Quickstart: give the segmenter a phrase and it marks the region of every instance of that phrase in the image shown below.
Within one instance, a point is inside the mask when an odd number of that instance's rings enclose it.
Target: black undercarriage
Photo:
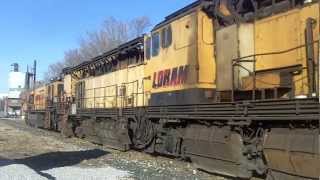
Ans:
[[[250,179],[253,175],[268,179],[317,179],[320,171],[319,146],[319,104],[318,99],[295,99],[293,100],[272,100],[206,104],[144,107],[116,109],[78,109],[76,114],[63,117],[67,123],[61,128],[64,135],[69,136],[76,136],[100,144],[124,151],[132,149],[179,158],[196,164],[198,168],[209,172],[237,178]],[[64,121],[62,116],[56,116],[60,117],[60,121]]]

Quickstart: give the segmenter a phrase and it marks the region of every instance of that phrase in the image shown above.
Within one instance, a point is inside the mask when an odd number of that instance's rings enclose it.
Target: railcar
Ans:
[[[123,120],[123,126],[122,131],[117,129],[116,125],[118,124],[116,116],[118,116],[120,109],[125,108],[142,107],[147,99],[144,99],[144,73],[143,38],[139,37],[112,50],[88,62],[85,62],[75,67],[64,69],[64,76],[65,91],[68,97],[74,99],[71,109],[71,114],[66,121],[72,123],[66,123],[67,128],[62,131],[66,134],[74,133],[79,137],[85,137],[96,143],[105,144],[116,148],[127,149],[130,147],[127,143],[122,144],[121,138],[114,134],[124,131],[123,133],[127,132],[126,120]],[[91,119],[96,117],[90,115],[96,110],[103,112],[109,113],[109,110],[114,111],[108,116],[101,115],[95,120]],[[123,145],[128,147],[122,147]]]
[[[150,33],[137,38],[78,66],[66,68],[62,73],[64,89],[63,98],[68,101],[60,101],[63,106],[59,119],[62,134],[87,139],[93,142],[122,150],[134,149],[154,154],[160,154],[190,161],[205,171],[238,178],[250,179],[255,176],[267,179],[316,179],[320,177],[319,128],[319,15],[319,1],[284,0],[275,1],[263,0],[247,0],[234,1],[224,0],[201,0],[194,3],[166,17],[164,21],[155,26]]]
[[[24,93],[24,109],[27,113],[25,119],[27,124],[34,127],[47,129],[51,130],[60,131],[62,126],[61,122],[61,115],[68,114],[62,111],[66,108],[61,106],[65,104],[64,95],[64,85],[62,81],[58,80],[55,80],[49,83],[39,86]]]

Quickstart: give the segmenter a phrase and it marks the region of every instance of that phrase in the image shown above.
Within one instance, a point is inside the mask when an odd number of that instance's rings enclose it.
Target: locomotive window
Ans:
[[[146,40],[146,47],[145,51],[147,60],[149,60],[151,57],[151,53],[150,55],[151,49],[151,39],[149,36]]]
[[[152,55],[153,57],[158,55],[160,51],[160,34],[157,32],[153,34],[152,37]]]
[[[172,30],[171,26],[169,26],[167,27],[162,29],[161,35],[162,37],[161,42],[162,48],[168,48],[172,43]]]

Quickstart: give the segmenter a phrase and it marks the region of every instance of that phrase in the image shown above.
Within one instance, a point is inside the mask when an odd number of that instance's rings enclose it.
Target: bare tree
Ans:
[[[104,31],[100,30],[101,31],[93,32],[88,32],[86,35],[86,37],[81,39],[80,44],[79,53],[82,57],[84,59],[89,60],[94,57],[99,55],[109,50],[110,48],[110,44],[107,35]]]
[[[150,19],[148,17],[144,16],[136,18],[132,20],[131,19],[130,25],[131,35],[132,37],[136,37],[141,36],[144,32],[145,34],[146,29],[151,26]]]
[[[94,32],[89,32],[80,40],[79,44],[79,48],[75,49],[71,49],[66,51],[64,57],[64,61],[49,65],[48,71],[45,75],[46,82],[47,81],[54,77],[58,77],[64,67],[72,67],[77,65],[85,61],[90,61],[91,59],[104,53],[131,39],[135,38],[142,35],[147,29],[151,24],[149,18],[145,16],[135,18],[128,22],[119,20],[113,17],[107,18],[102,25],[101,29]]]
[[[65,66],[64,67],[64,63],[60,62],[59,62],[49,65],[48,70],[48,71],[49,72],[45,73],[45,78],[43,79],[47,82],[48,82],[53,78],[60,77],[60,74]]]
[[[75,66],[80,63],[84,61],[84,59],[81,55],[78,49],[71,49],[67,51],[64,54],[64,66],[68,67],[72,67]]]
[[[150,21],[148,17],[145,16],[141,17],[135,18],[128,22],[124,22],[112,17],[107,18],[104,22],[102,26],[101,30],[94,32],[88,32],[85,37],[81,39],[80,44],[79,54],[81,54],[82,58],[88,60],[92,58],[102,54],[107,51],[108,51],[129,40],[139,36],[143,34],[150,25]]]
[[[112,17],[111,17],[106,20],[105,20],[103,24],[102,31],[106,36],[107,40],[109,43],[109,48],[113,48],[124,42],[128,41],[129,37],[129,30],[128,23],[120,21]]]

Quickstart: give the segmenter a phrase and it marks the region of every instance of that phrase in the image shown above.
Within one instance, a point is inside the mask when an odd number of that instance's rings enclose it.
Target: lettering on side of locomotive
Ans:
[[[157,72],[154,72],[153,79],[153,86],[151,87],[155,88],[166,87],[179,85],[184,84],[186,83],[188,76],[188,70],[189,66],[188,65],[184,65],[186,66],[175,67],[171,69],[162,70]]]

